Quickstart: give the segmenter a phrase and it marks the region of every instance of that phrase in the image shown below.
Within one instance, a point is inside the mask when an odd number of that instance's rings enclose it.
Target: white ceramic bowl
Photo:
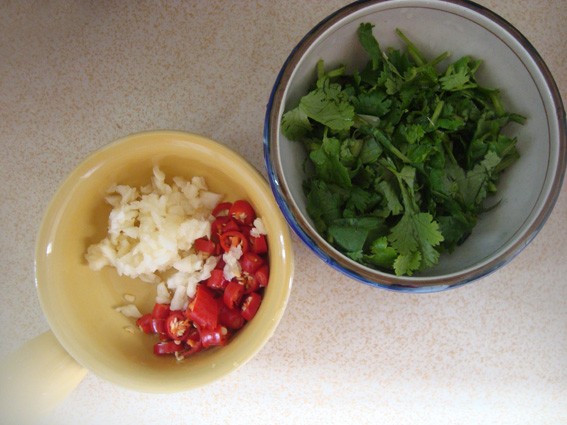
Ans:
[[[506,264],[532,240],[546,221],[560,192],[566,164],[566,130],[565,113],[557,87],[546,65],[534,48],[518,30],[493,12],[471,2],[458,0],[444,1],[386,0],[353,3],[339,10],[315,26],[292,51],[277,77],[267,110],[264,138],[265,157],[273,192],[291,227],[314,252],[334,268],[365,283],[385,288],[413,292],[439,291],[478,279]],[[336,250],[318,234],[306,212],[306,200],[302,189],[304,152],[300,143],[288,141],[280,131],[281,114],[296,105],[314,81],[316,61],[323,59],[327,69],[344,64],[349,72],[362,67],[368,59],[358,43],[356,31],[362,22],[374,23],[374,34],[383,49],[389,47],[404,48],[394,30],[399,27],[430,59],[447,50],[452,53],[452,61],[466,54],[482,59],[484,64],[476,76],[482,85],[501,88],[506,109],[528,116],[526,125],[513,127],[521,157],[502,177],[498,192],[501,202],[498,207],[483,215],[469,238],[451,254],[443,254],[438,265],[420,274],[409,277],[400,277],[366,267],[351,260]]]

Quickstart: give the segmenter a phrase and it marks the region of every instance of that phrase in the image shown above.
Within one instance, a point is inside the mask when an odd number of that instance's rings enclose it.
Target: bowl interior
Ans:
[[[51,202],[39,232],[36,255],[36,279],[40,302],[53,331],[62,345],[78,362],[98,375],[117,384],[142,391],[161,392],[179,391],[206,384],[232,371],[250,359],[264,344],[273,333],[284,311],[290,291],[293,267],[291,244],[286,224],[263,177],[241,157],[224,146],[199,136],[175,132],[152,132],[129,136],[104,148],[87,158],[64,182]],[[155,298],[155,285],[119,276],[111,267],[92,272],[83,256],[88,246],[99,241],[106,235],[109,206],[104,202],[105,192],[112,184],[119,183],[139,186],[149,183],[154,165],[159,165],[169,179],[174,176],[204,176],[211,191],[227,194],[226,200],[249,199],[265,223],[269,237],[271,280],[258,314],[227,346],[203,352],[179,363],[172,357],[157,357],[152,353],[153,338],[136,331],[130,334],[134,321],[113,310],[117,306],[126,304],[124,293],[136,296],[135,303],[142,312],[151,311]]]
[[[426,285],[451,285],[468,281],[488,273],[506,262],[533,237],[549,213],[558,194],[565,166],[564,114],[558,92],[547,69],[531,45],[510,25],[487,10],[462,2],[431,2],[395,0],[387,2],[352,4],[324,21],[302,40],[284,66],[274,89],[268,121],[268,166],[271,178],[278,183],[273,187],[291,225],[316,252],[340,269],[371,283]],[[528,117],[525,125],[510,124],[507,131],[517,137],[521,159],[502,176],[497,195],[491,200],[499,206],[482,216],[472,235],[452,255],[442,255],[438,266],[411,278],[397,277],[361,266],[339,253],[317,234],[306,212],[306,203],[302,188],[305,154],[301,145],[287,140],[278,129],[283,112],[296,106],[315,80],[315,65],[319,59],[324,59],[327,68],[346,64],[348,73],[362,67],[368,59],[357,41],[356,29],[363,22],[374,23],[374,34],[382,47],[404,48],[403,44],[393,31],[398,27],[431,59],[447,50],[452,54],[444,66],[466,54],[482,59],[483,63],[477,75],[479,82],[486,86],[501,89],[506,108]]]

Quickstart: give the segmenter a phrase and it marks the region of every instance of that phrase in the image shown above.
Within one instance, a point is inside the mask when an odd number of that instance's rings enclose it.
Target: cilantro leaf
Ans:
[[[359,158],[362,164],[368,164],[376,162],[382,153],[382,147],[377,143],[375,139],[371,138],[366,138],[360,152]]]
[[[372,90],[368,92],[363,92],[352,99],[356,114],[371,115],[379,117],[383,116],[390,111],[390,108],[392,101],[384,91]]]
[[[281,127],[283,135],[290,140],[297,141],[304,137],[308,132],[312,130],[312,126],[307,116],[299,106],[283,114]]]
[[[398,255],[393,264],[396,275],[405,275],[412,276],[415,270],[419,270],[421,263],[421,254],[416,251],[408,254],[402,254]]]
[[[307,203],[306,208],[309,215],[312,219],[316,228],[320,232],[326,232],[329,223],[341,217],[341,206],[343,202],[341,193],[331,188],[326,182],[316,179],[312,179],[306,182],[306,197]]]
[[[328,77],[324,76],[322,79],[318,80],[316,88],[301,99],[299,107],[303,114],[312,119],[336,131],[347,130],[353,125],[354,113],[354,107],[350,104],[347,93],[343,92],[340,85],[336,83],[331,83]]]
[[[329,227],[328,234],[333,242],[342,247],[347,251],[354,252],[361,250],[368,239],[369,235],[379,233],[384,230],[382,226],[382,221],[375,217],[364,217],[358,218],[335,220]]]
[[[477,85],[474,79],[474,74],[480,65],[482,61],[474,61],[470,56],[465,56],[454,63],[448,66],[444,76],[439,79],[444,90],[453,91],[469,89],[477,87]]]
[[[403,211],[403,207],[398,198],[398,196],[388,181],[383,180],[378,183],[377,188],[383,195],[386,202],[386,207],[391,215],[398,215]]]
[[[444,238],[443,247],[446,251],[451,252],[455,249],[457,245],[464,241],[470,234],[476,223],[476,219],[461,213],[453,212],[452,215],[437,216],[436,220],[438,221],[440,230]]]
[[[438,224],[429,213],[414,213],[410,211],[405,213],[402,218],[392,229],[388,239],[394,249],[400,253],[399,255],[411,260],[410,262],[404,261],[404,269],[395,268],[396,274],[404,274],[429,267],[437,263],[440,253],[433,248],[443,240],[443,236],[439,230]]]
[[[417,143],[423,138],[425,134],[425,130],[422,125],[414,124],[407,125],[400,125],[400,133],[404,136],[408,143],[413,144]]]
[[[372,33],[373,25],[369,23],[362,23],[358,29],[358,37],[361,45],[370,57],[372,64],[372,69],[377,69],[379,65],[382,61],[382,53],[378,42]]]
[[[394,266],[394,261],[398,258],[398,253],[395,249],[388,245],[387,237],[383,236],[374,240],[370,246],[370,254],[363,256],[364,260],[376,266],[388,269],[392,269]]]
[[[389,169],[396,175],[401,190],[404,207],[404,214],[398,223],[392,227],[388,239],[393,248],[407,260],[402,261],[403,267],[394,265],[396,274],[410,274],[414,271],[432,266],[438,262],[439,253],[434,247],[444,240],[438,224],[430,213],[420,212],[415,197],[415,171],[414,167],[404,166],[399,172],[390,165]]]
[[[360,214],[364,214],[368,210],[371,205],[375,204],[379,201],[380,197],[377,193],[373,193],[356,186],[350,190],[350,195],[345,205],[345,212],[343,215],[347,215],[346,210],[352,211],[352,215]]]
[[[461,181],[459,185],[461,194],[466,205],[470,206],[472,208],[481,204],[487,196],[487,186],[492,175],[493,170],[497,167],[501,160],[495,152],[490,151],[486,154],[485,158],[472,169],[466,173],[466,178]]]
[[[309,157],[315,166],[317,176],[325,181],[335,183],[343,187],[351,187],[351,180],[347,168],[341,163],[340,156],[341,142],[335,138],[325,138],[319,147],[311,151]]]

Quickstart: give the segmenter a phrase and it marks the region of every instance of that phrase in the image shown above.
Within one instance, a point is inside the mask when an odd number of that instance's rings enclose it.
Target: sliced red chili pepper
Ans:
[[[241,328],[245,323],[245,319],[243,318],[240,310],[235,308],[228,308],[224,303],[220,306],[219,323],[222,325],[230,329],[237,330]]]
[[[269,264],[265,264],[261,266],[255,271],[254,276],[254,278],[258,284],[259,287],[265,287],[268,285],[269,279]]]
[[[227,216],[228,216],[230,208],[231,208],[232,204],[231,202],[221,202],[213,209],[212,214],[214,217]]]
[[[261,294],[254,292],[246,296],[244,300],[241,308],[242,314],[245,320],[250,321],[256,314],[260,306],[262,299]]]
[[[223,270],[225,265],[226,265],[225,261],[220,257],[215,267],[215,269]],[[219,245],[220,247],[220,244]]]
[[[201,343],[204,349],[213,346],[225,345],[227,343],[229,334],[227,328],[221,325],[219,325],[212,329],[206,328],[199,328],[200,338]]]
[[[253,207],[248,201],[242,200],[238,200],[234,202],[229,211],[229,216],[233,218],[240,223],[248,225],[251,225],[256,217],[256,214]]]
[[[238,231],[226,231],[220,235],[220,244],[224,251],[227,252],[232,248],[234,248],[240,245],[243,253],[248,251],[249,248],[248,241],[242,233]]]
[[[225,289],[229,281],[225,279],[223,269],[214,269],[211,271],[211,275],[208,280],[207,278],[206,285],[209,287],[216,290],[221,290]]]
[[[257,237],[253,236],[250,236],[250,241],[251,251],[257,254],[264,254],[268,252],[268,248],[267,241],[265,235],[261,234]]]
[[[256,280],[254,275],[251,275],[247,273],[243,273],[241,279],[239,279],[241,283],[244,287],[244,294],[248,294],[255,291],[259,288],[259,282]]]
[[[241,300],[244,293],[244,286],[236,281],[232,280],[227,285],[224,291],[223,296],[223,301],[225,305],[229,308],[235,308],[239,306]]]
[[[230,219],[223,224],[223,233],[231,231],[240,231],[240,227],[236,221],[232,219]]]
[[[147,334],[149,334],[154,333],[152,325],[152,322],[153,318],[151,313],[146,313],[136,320],[136,325],[138,326],[140,330]]]
[[[160,341],[153,346],[156,355],[174,354],[178,360],[212,346],[225,345],[233,334],[255,316],[262,302],[263,288],[268,285],[270,273],[267,254],[269,248],[265,234],[253,238],[250,234],[256,214],[249,202],[241,200],[233,203],[220,203],[213,212],[215,219],[212,224],[211,237],[197,239],[194,245],[197,252],[212,255],[218,255],[234,246],[242,246],[243,254],[239,261],[241,272],[239,280],[227,281],[224,277],[225,262],[220,258],[210,277],[198,285],[196,294],[185,312],[171,311],[169,305],[156,303],[151,314],[142,315],[136,322],[143,332],[158,334]]]
[[[216,245],[215,243],[207,238],[203,237],[203,238],[196,239],[194,242],[194,246],[196,251],[211,255],[215,253]]]
[[[250,238],[250,234],[252,227],[252,226],[245,225],[243,224],[239,224],[240,230],[243,235],[249,240]]]
[[[219,240],[219,236],[222,232],[224,223],[230,219],[226,216],[222,216],[217,218],[211,223],[211,240],[213,240],[216,244]]]
[[[221,216],[216,218],[211,225],[211,239],[215,242],[217,242],[220,235],[228,231],[240,231],[240,228],[237,222],[228,216]]]
[[[156,303],[153,308],[152,313],[152,317],[156,319],[165,319],[169,316],[170,312],[170,308],[169,304],[164,304]]]
[[[168,336],[167,335],[167,334],[165,322],[166,319],[156,318],[152,318],[151,326],[152,328],[152,332],[159,335],[162,339]]]
[[[176,356],[178,359],[182,359],[191,355],[195,354],[203,349],[198,332],[194,327],[196,335],[196,340],[188,339],[183,349],[183,350],[176,352]]]
[[[217,327],[219,310],[218,304],[209,288],[201,284],[197,286],[196,294],[194,300],[189,306],[187,316],[199,326],[207,328],[213,328]]]
[[[170,340],[171,341],[163,341],[159,342],[154,345],[154,353],[157,355],[163,355],[172,354],[179,351],[183,348],[180,344],[176,344],[175,342]]]
[[[188,336],[191,325],[189,320],[183,312],[179,311],[173,311],[168,317],[165,322],[166,333],[172,340],[181,341],[185,340]]]
[[[262,265],[264,264],[264,259],[257,254],[251,252],[247,252],[242,255],[239,261],[241,266],[242,271],[253,275],[256,270]]]
[[[200,345],[200,336],[198,330],[198,329],[193,326],[191,326],[188,331],[187,339],[185,340],[185,344],[191,347],[195,347],[196,345]]]

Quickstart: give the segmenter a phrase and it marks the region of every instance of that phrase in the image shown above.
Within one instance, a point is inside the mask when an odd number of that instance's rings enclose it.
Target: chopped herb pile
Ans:
[[[524,116],[505,111],[498,90],[480,86],[474,77],[482,61],[465,56],[450,64],[442,71],[437,70],[450,55],[446,52],[429,61],[400,30],[395,30],[406,46],[404,51],[390,48],[382,50],[372,32],[373,25],[365,23],[358,28],[358,39],[370,60],[362,70],[346,75],[345,66],[326,71],[322,60],[317,63],[317,81],[312,90],[301,99],[298,106],[287,111],[282,118],[282,132],[288,139],[301,142],[307,151],[306,176],[303,185],[307,200],[307,210],[317,229],[330,243],[355,261],[400,275],[411,275],[437,264],[441,253],[452,251],[470,235],[480,213],[486,211],[485,199],[496,192],[499,175],[519,157],[515,139],[502,134],[502,130],[509,122],[524,123]]]

